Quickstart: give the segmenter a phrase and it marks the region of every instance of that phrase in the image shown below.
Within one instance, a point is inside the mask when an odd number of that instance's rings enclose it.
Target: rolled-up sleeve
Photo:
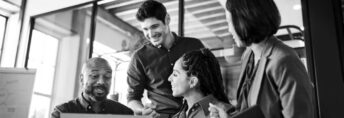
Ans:
[[[129,87],[128,90],[128,94],[127,98],[128,102],[132,100],[141,100],[142,96],[143,98],[143,93],[146,82],[145,83],[146,77],[144,67],[142,62],[140,59],[138,54],[136,52],[132,57],[129,67],[129,68],[127,72],[128,76],[127,77],[127,82]]]
[[[66,111],[66,108],[62,105],[58,105],[60,106],[56,106],[51,114],[51,118],[60,118],[60,115],[61,113]]]

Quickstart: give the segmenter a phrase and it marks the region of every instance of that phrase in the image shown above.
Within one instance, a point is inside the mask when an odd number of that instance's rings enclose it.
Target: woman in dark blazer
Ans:
[[[314,88],[312,83],[303,64],[300,60],[295,51],[273,36],[276,33],[281,22],[281,18],[276,5],[273,0],[227,0],[226,6],[228,11],[226,14],[229,27],[229,31],[232,35],[238,47],[246,47],[246,50],[242,57],[242,68],[239,80],[239,84],[237,94],[237,99],[238,103],[236,107],[236,113],[225,114],[223,108],[220,104],[215,105],[211,105],[210,109],[215,109],[210,116],[223,118],[233,114],[241,113],[246,110],[257,106],[263,117],[268,118],[313,118],[315,114]]]

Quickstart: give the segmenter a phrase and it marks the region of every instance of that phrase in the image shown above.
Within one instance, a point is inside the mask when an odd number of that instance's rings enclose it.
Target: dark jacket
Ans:
[[[300,60],[295,51],[291,48],[285,45],[285,44],[274,37],[267,40],[267,46],[263,52],[259,62],[258,67],[251,86],[248,97],[248,105],[252,106],[256,104],[260,107],[265,117],[266,118],[313,118],[315,114],[314,90],[313,85],[308,75],[304,65]],[[241,92],[245,78],[243,74],[245,69],[246,69],[250,54],[253,53],[252,50],[248,49],[243,56],[242,70],[239,78],[238,97]]]
[[[82,98],[84,97],[79,97],[75,99],[62,104],[55,107],[54,110],[51,115],[51,118],[60,118],[60,113],[91,113],[96,114],[92,109],[92,107]],[[112,100],[106,99],[101,105],[102,108],[99,114],[117,114],[128,115],[132,115],[133,113],[133,111],[129,108],[122,104]]]

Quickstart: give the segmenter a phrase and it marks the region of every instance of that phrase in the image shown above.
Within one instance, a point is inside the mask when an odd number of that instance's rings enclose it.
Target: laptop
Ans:
[[[120,115],[104,114],[86,114],[82,113],[84,114],[78,113],[61,113],[60,118],[152,118],[149,116],[142,116],[126,115]]]

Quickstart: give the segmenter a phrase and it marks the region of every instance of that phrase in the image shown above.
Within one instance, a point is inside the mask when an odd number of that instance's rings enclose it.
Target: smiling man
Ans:
[[[165,6],[161,3],[151,0],[147,0],[139,7],[136,17],[140,22],[145,38],[149,40],[149,42],[145,44],[134,53],[128,70],[128,85],[129,83],[128,103],[129,107],[133,109],[135,114],[140,115],[149,115],[155,117],[162,117],[167,118],[177,113],[182,103],[182,99],[173,97],[170,83],[168,81],[168,77],[172,72],[173,66],[177,59],[187,52],[194,50],[199,49],[204,47],[200,40],[193,38],[181,37],[170,31],[169,23],[171,18],[167,12]],[[145,90],[147,90],[148,97],[151,102],[151,104],[143,106],[141,99]]]
[[[87,62],[83,65],[82,72],[80,75],[80,81],[82,89],[81,95],[75,99],[57,106],[55,108],[51,115],[52,118],[59,118],[61,113],[86,113],[109,114],[133,114],[133,111],[129,108],[115,101],[106,98],[109,92],[110,84],[111,86],[112,71],[111,67],[105,59],[96,57],[97,58],[92,58],[86,61]]]

